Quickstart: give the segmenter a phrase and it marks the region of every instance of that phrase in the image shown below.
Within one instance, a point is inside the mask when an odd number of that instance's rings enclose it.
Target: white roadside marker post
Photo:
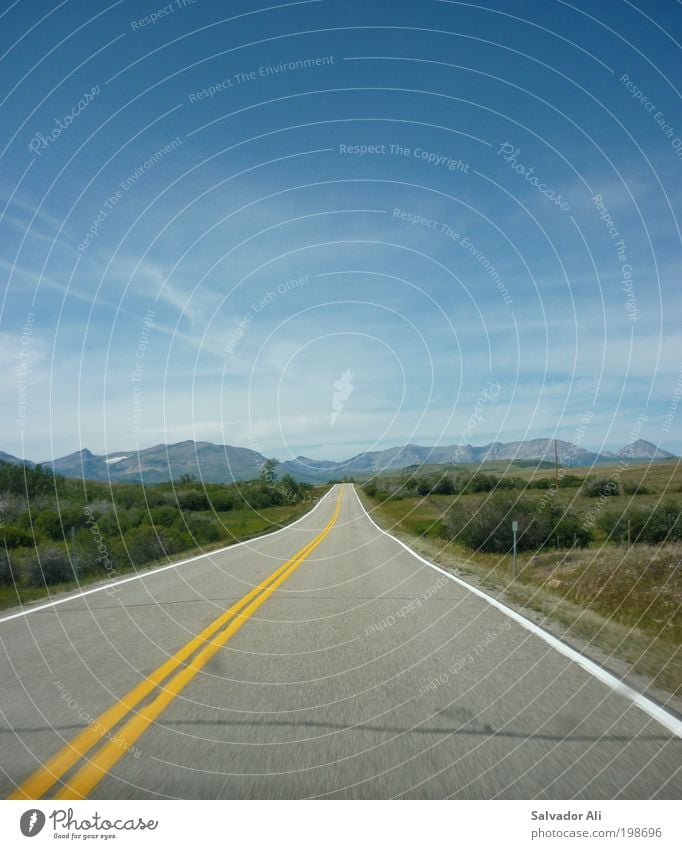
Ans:
[[[512,580],[515,581],[516,579],[516,559],[517,541],[518,521],[512,521],[513,543],[513,576]]]

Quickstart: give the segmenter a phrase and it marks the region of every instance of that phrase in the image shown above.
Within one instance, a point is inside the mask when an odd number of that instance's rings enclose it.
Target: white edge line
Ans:
[[[368,513],[353,486],[353,491],[363,511],[369,520],[380,532],[396,542],[418,560],[449,578],[470,592],[479,597],[512,619],[553,648],[577,664],[590,674],[638,707],[676,736],[682,737],[682,722],[658,704],[623,682],[602,667],[528,619],[516,611],[463,580],[421,556],[402,541],[379,526]]]
[[[328,492],[320,498],[316,505],[297,520],[277,530],[208,552],[164,566],[155,568],[90,589],[68,595],[63,598],[25,609],[19,612],[0,618],[0,624],[83,597],[137,580],[142,579],[218,554],[235,549],[248,544],[254,543],[260,540],[273,537],[293,527],[314,513],[322,504],[336,486],[332,486]]]

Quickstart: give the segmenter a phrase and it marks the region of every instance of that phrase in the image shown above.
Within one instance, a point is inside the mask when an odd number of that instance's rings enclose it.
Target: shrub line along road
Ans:
[[[1,791],[12,798],[545,798],[679,798],[680,721],[501,604],[427,562],[372,523],[351,486],[335,486],[315,509],[282,531],[116,583],[115,593],[91,590],[0,619]]]

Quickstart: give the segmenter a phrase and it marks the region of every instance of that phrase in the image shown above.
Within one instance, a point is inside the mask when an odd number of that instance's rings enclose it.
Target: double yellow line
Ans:
[[[39,799],[83,758],[84,763],[52,798],[57,799],[87,798],[88,794],[133,745],[140,736],[217,652],[242,626],[276,589],[284,583],[298,567],[327,536],[336,522],[341,508],[343,486],[339,493],[332,517],[322,531],[285,563],[205,628],[177,652],[47,760],[7,798],[12,799]],[[112,736],[109,732],[129,714],[133,715]],[[109,738],[91,757],[86,758],[87,753],[105,738]],[[138,703],[158,689],[153,699],[137,710]]]

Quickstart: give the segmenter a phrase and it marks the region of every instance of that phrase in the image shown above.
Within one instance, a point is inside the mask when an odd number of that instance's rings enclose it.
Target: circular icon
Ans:
[[[22,814],[20,821],[20,828],[23,835],[27,837],[31,837],[35,836],[41,831],[44,826],[46,818],[43,812],[37,809],[31,809]]]

